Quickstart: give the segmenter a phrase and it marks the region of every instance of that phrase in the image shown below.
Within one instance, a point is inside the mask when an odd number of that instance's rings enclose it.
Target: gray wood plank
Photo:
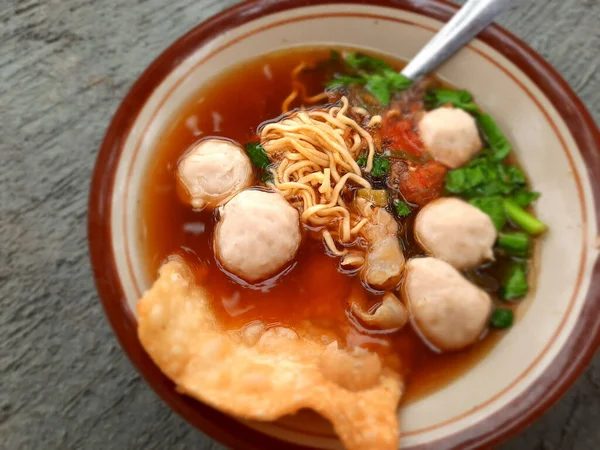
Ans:
[[[218,449],[223,448],[181,420],[156,397],[129,364],[115,340],[98,303],[87,254],[86,207],[90,177],[98,147],[111,116],[136,77],[170,43],[201,20],[238,1],[232,0],[181,0],[175,3],[161,0],[1,0],[0,11],[0,221],[0,449],[45,449]],[[589,107],[598,122],[600,116],[600,5],[599,0],[531,0],[499,21],[531,45],[556,66]],[[595,449],[600,443],[600,359],[596,357],[591,367],[562,400],[531,428],[502,447],[508,449]]]

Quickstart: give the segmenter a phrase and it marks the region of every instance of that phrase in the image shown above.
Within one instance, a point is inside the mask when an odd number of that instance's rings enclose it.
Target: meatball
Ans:
[[[415,218],[414,233],[416,240],[426,253],[443,260],[460,270],[472,268],[487,260],[493,260],[493,246],[497,236],[497,231],[490,217],[479,209],[469,203],[457,198],[440,198],[424,206]]]
[[[489,295],[466,279],[455,269],[447,263],[441,260],[429,257],[410,259],[407,264],[406,274],[402,289],[405,303],[420,333],[432,344],[440,350],[445,351],[459,350],[477,341],[487,326],[492,310],[492,302]]]
[[[298,211],[277,193],[251,189],[242,191],[219,209],[220,217],[215,229],[214,246],[217,258],[226,270],[248,282],[262,280],[279,272],[295,257],[301,240]]]
[[[195,209],[214,208],[221,205],[235,195],[251,185],[253,181],[253,175],[252,164],[242,147],[232,141],[225,139],[211,138],[202,141],[190,149],[183,155],[178,164],[177,171],[178,191],[181,198]]]
[[[475,120],[471,115],[461,109],[455,108],[442,107],[426,113],[418,124],[420,135],[426,149],[434,159],[452,169],[462,166],[470,160],[476,153],[482,149],[482,143]]]

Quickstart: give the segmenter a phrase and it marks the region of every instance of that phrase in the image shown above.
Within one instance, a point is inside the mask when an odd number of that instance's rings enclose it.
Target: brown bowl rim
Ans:
[[[190,53],[218,34],[263,16],[300,7],[334,3],[365,4],[364,0],[248,0],[225,10],[195,27],[166,49],[139,77],[117,110],[102,142],[95,166],[89,199],[88,220],[88,235],[90,254],[96,285],[108,319],[125,353],[155,392],[175,411],[189,422],[213,438],[230,447],[253,450],[266,448],[307,449],[266,435],[208,406],[176,392],[174,385],[158,368],[144,351],[137,337],[136,322],[129,309],[119,278],[112,250],[110,222],[111,200],[116,170],[125,139],[142,107],[162,80]],[[563,395],[585,368],[600,345],[600,263],[596,261],[584,305],[567,345],[563,346],[543,375],[518,398],[491,415],[469,427],[435,441],[410,448],[485,448],[499,443],[522,430],[538,418]],[[600,133],[594,120],[581,101],[561,76],[538,54],[519,39],[499,26],[493,24],[478,37],[502,54],[527,75],[547,97],[566,123],[575,140],[587,167],[593,192],[597,229],[600,219]],[[405,10],[446,22],[459,7],[444,0],[371,0],[370,4]]]

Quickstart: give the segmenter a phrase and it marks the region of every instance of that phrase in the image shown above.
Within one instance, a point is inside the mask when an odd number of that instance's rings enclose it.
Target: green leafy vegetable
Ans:
[[[494,310],[491,318],[490,325],[495,328],[502,329],[508,328],[512,326],[514,321],[514,315],[513,311],[508,309],[502,308],[498,308]]]
[[[357,52],[355,53],[348,53],[345,59],[346,64],[352,68],[357,69],[367,70],[379,72],[386,70],[386,69],[393,70],[391,66],[381,59],[370,56],[362,53]]]
[[[424,99],[427,106],[431,109],[439,107],[449,103],[456,107],[472,113],[475,113],[479,111],[477,106],[473,102],[473,97],[469,92],[462,90],[438,89],[429,89],[426,93]]]
[[[513,300],[522,297],[528,293],[529,289],[527,281],[527,267],[525,263],[519,262],[513,262],[509,269],[500,291],[500,296],[505,300]]]
[[[391,69],[385,69],[383,73],[391,89],[400,91],[408,88],[412,85],[412,81],[406,77],[390,68]]]
[[[333,88],[341,86],[349,86],[355,84],[363,85],[367,83],[367,79],[364,77],[347,76],[339,75],[332,79],[326,82],[325,86],[329,88]]]
[[[395,92],[406,89],[413,84],[410,80],[394,70],[391,66],[384,61],[361,53],[348,53],[344,60],[348,73],[343,75],[337,73],[332,80],[325,83],[327,87],[334,88],[342,86],[363,85],[367,91],[373,95],[381,104],[386,105],[390,103],[391,97]]]
[[[394,205],[397,216],[402,217],[408,216],[411,212],[411,209],[407,203],[399,200],[397,200]]]
[[[506,213],[508,217],[513,223],[526,232],[531,235],[538,235],[544,232],[548,228],[545,224],[525,210],[511,199],[505,199],[504,204]]]
[[[493,196],[491,197],[481,197],[470,200],[470,203],[478,208],[489,216],[498,231],[502,229],[507,221],[504,206],[504,199],[499,196]]]
[[[330,55],[331,62],[332,61],[336,62],[340,61],[341,57],[341,53],[335,50],[331,50]]]
[[[260,169],[265,170],[269,167],[270,161],[264,149],[260,143],[250,142],[243,145],[251,161],[256,167]]]
[[[365,79],[367,80],[366,89],[382,104],[387,106],[390,102],[390,95],[391,97],[390,87],[388,81],[385,77],[381,75],[376,74],[374,75],[365,75]]]
[[[508,166],[493,160],[487,153],[483,153],[464,167],[450,171],[446,174],[445,183],[447,191],[467,198],[482,197],[501,195],[508,195],[518,190],[522,190],[526,183],[525,177],[521,170],[514,166]]]
[[[521,190],[516,192],[511,195],[511,199],[518,205],[524,208],[528,206],[540,196],[540,193],[526,190]]]
[[[367,156],[363,154],[364,155],[360,155],[358,159],[356,161],[358,166],[359,165],[361,167],[365,167],[367,162]]]
[[[273,180],[272,173],[268,170],[271,163],[268,157],[266,152],[260,143],[250,142],[244,145],[245,150],[254,166],[258,169],[257,175],[261,182],[265,183],[265,184]]]
[[[373,160],[373,166],[370,174],[374,177],[379,178],[383,177],[387,174],[389,170],[390,164],[388,159],[384,157],[375,156]]]
[[[512,147],[492,117],[488,114],[481,112],[473,101],[472,95],[465,90],[429,89],[425,96],[425,103],[430,108],[436,108],[447,104],[451,104],[472,114],[478,122],[479,127],[489,146],[465,166],[448,172],[445,178],[445,185],[447,192],[469,199],[472,204],[488,214],[498,230],[502,229],[508,217],[514,223],[530,234],[536,235],[546,230],[547,226],[523,209],[529,205],[539,197],[539,193],[526,190],[527,181],[524,174],[518,167],[504,164],[504,160],[512,150]]]
[[[511,256],[521,257],[525,257],[529,256],[531,241],[528,235],[522,232],[509,232],[507,233],[501,233],[497,240],[497,246],[505,250],[506,253]]]
[[[489,114],[479,113],[475,113],[479,126],[489,145],[492,152],[492,159],[495,161],[502,161],[512,151],[512,147],[493,119]]]

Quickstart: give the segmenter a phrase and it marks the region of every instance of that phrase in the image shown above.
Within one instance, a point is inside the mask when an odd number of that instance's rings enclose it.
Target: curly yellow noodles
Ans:
[[[363,226],[367,223],[367,219],[358,214],[351,212],[343,200],[343,195],[351,184],[364,188],[370,189],[371,185],[362,175],[356,160],[360,152],[367,150],[366,172],[372,170],[375,147],[372,137],[367,131],[348,115],[349,103],[347,97],[341,97],[340,106],[309,110],[302,110],[289,114],[278,122],[268,124],[260,130],[261,143],[272,161],[276,161],[276,167],[272,170],[274,179],[271,185],[277,190],[293,205],[300,209],[302,222],[308,226],[323,227],[323,238],[330,251],[337,255],[343,255],[347,251],[337,249],[334,237],[342,244],[348,244],[354,241]],[[364,116],[367,112],[357,108],[353,113]],[[381,119],[375,116],[369,122],[379,123]]]

